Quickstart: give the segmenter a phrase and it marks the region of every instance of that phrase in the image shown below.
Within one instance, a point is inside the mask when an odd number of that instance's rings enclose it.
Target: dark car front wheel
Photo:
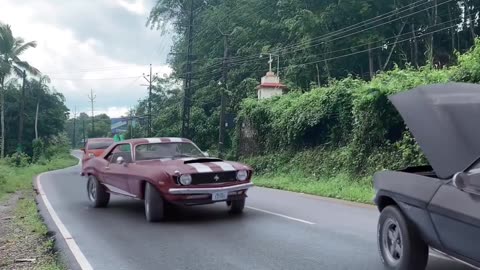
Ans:
[[[145,205],[145,214],[147,221],[152,222],[156,222],[164,220],[165,216],[165,209],[166,204],[162,197],[160,193],[154,186],[149,183],[147,183],[145,187],[145,197],[144,201]]]
[[[105,187],[97,180],[95,176],[91,175],[88,176],[87,187],[87,193],[91,206],[95,208],[105,207],[108,205],[110,198],[110,194],[107,192]]]
[[[428,260],[428,247],[421,238],[414,226],[407,220],[397,206],[388,206],[382,210],[379,220],[377,234],[379,251],[382,261],[387,269],[398,270],[425,270]]]

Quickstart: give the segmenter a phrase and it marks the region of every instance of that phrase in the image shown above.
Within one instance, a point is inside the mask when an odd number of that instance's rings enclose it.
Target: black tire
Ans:
[[[227,205],[229,208],[229,212],[233,214],[242,214],[245,206],[245,198],[243,198],[238,200],[227,201]]]
[[[87,195],[89,199],[91,206],[95,208],[100,208],[105,207],[108,205],[110,198],[110,193],[107,192],[105,186],[104,186],[97,180],[95,176],[91,175],[88,176],[87,187]]]
[[[148,222],[156,222],[163,221],[165,218],[166,203],[163,199],[160,193],[154,186],[149,183],[146,183],[145,190],[145,197],[144,201],[145,205],[145,217]]]
[[[397,270],[425,270],[428,261],[429,251],[428,245],[424,242],[414,226],[411,222],[407,220],[397,206],[388,206],[382,210],[380,215],[377,232],[378,247],[381,259],[386,269]]]

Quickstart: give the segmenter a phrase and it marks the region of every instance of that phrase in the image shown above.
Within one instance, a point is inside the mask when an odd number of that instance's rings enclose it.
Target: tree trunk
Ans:
[[[22,142],[23,138],[24,116],[25,112],[24,113],[25,97],[25,89],[26,77],[26,73],[24,70],[23,75],[23,80],[21,94],[20,106],[19,119],[18,140],[17,138],[18,148],[17,150],[21,152],[23,151],[23,146]]]
[[[316,64],[317,76],[317,84],[319,88],[321,86],[320,77],[320,73],[318,63]]]
[[[391,49],[387,58],[383,67],[383,70],[386,69],[387,65],[388,65],[393,52],[397,44],[399,38],[406,24],[406,22],[404,22],[398,34],[395,39],[394,43]]]
[[[4,84],[5,77],[4,76],[0,76],[0,94],[1,120],[0,118],[1,124],[1,143],[0,148],[1,146],[0,154],[0,158],[3,159],[5,155],[5,120],[4,116],[5,110],[5,101],[4,97],[5,93]]]
[[[453,28],[450,29],[451,37],[451,47],[452,55],[455,51],[455,29]],[[448,6],[448,12],[449,20],[452,21],[452,16],[450,4]]]
[[[434,33],[432,33],[431,32],[430,37],[429,53],[428,55],[429,61],[431,66],[434,66]],[[437,0],[434,0],[433,18],[431,19],[433,20],[432,27],[436,26],[437,24]]]
[[[36,106],[35,123],[35,139],[38,140],[38,123],[39,107],[40,100],[38,97]]]
[[[377,58],[379,70],[383,71],[382,57],[381,52],[380,50],[378,54],[377,52]]]
[[[372,45],[368,44],[368,49],[369,65],[369,69],[370,79],[373,79],[374,75],[373,64],[373,58],[371,50],[371,46]]]
[[[464,1],[465,6],[464,6],[469,22],[469,26],[471,34],[472,40],[472,45],[474,44],[476,36],[474,29],[474,18],[472,18],[469,5],[468,6],[467,1]]]
[[[414,65],[418,68],[418,46],[416,38],[415,29],[414,23],[413,25],[412,23],[411,28],[412,34],[414,46],[413,51],[414,51],[413,60]]]

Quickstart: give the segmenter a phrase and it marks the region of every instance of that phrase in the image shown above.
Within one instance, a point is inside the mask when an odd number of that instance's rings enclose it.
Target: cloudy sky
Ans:
[[[146,82],[142,75],[149,72],[149,64],[153,64],[153,71],[161,76],[171,71],[165,63],[172,43],[171,35],[161,35],[159,31],[151,30],[144,26],[149,12],[156,0],[0,0],[0,21],[11,25],[14,35],[24,37],[27,41],[36,40],[39,46],[25,53],[22,58],[51,78],[53,86],[66,97],[66,102],[72,113],[75,106],[78,112],[86,112],[91,115],[88,95],[92,88],[96,96],[95,114],[105,113],[114,118],[123,114],[141,98],[147,94]]]

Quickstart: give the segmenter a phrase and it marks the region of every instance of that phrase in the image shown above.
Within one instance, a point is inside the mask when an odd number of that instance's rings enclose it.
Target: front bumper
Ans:
[[[176,195],[182,195],[201,194],[212,194],[216,192],[220,192],[225,191],[232,192],[244,190],[254,186],[254,184],[252,183],[244,183],[246,184],[242,184],[231,186],[223,187],[201,188],[171,188],[168,190],[169,194]]]

